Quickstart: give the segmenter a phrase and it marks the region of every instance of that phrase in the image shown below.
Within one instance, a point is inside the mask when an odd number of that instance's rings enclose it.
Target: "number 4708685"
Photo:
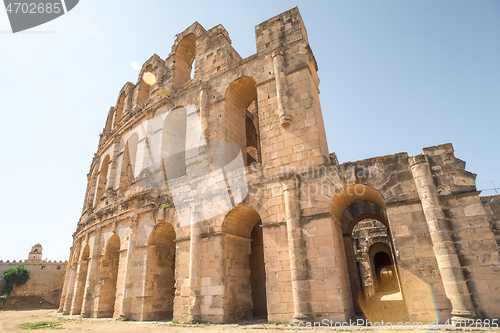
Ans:
[[[24,13],[24,14],[28,13],[33,14],[42,13],[46,13],[50,14],[53,13],[57,14],[61,12],[61,8],[60,3],[41,3],[35,4],[37,3],[9,3],[7,7],[6,6],[6,10],[10,15],[12,12],[17,13]]]

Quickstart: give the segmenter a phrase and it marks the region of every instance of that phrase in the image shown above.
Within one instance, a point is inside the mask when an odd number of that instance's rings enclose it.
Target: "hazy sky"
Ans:
[[[244,58],[256,53],[254,26],[297,5],[307,28],[310,44],[319,66],[320,96],[330,151],[337,153],[340,163],[406,151],[411,155],[419,154],[423,147],[452,142],[457,157],[467,162],[467,170],[478,174],[479,188],[488,188],[494,179],[500,188],[500,142],[498,129],[500,122],[500,1],[419,0],[395,1],[172,1],[106,1],[82,0],[73,10],[58,19],[23,33],[12,34],[5,11],[0,7],[0,97],[2,157],[0,171],[3,178],[0,196],[0,260],[25,260],[31,246],[40,241],[44,248],[44,259],[67,259],[76,225],[82,210],[87,173],[110,107],[115,105],[119,91],[127,81],[136,83],[138,74],[131,66],[132,62],[143,63],[155,53],[164,59],[169,55],[175,36],[196,21],[208,29],[220,23],[228,30],[235,49]]]

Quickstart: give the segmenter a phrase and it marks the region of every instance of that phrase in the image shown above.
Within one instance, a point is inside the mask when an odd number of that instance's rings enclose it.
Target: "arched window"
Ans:
[[[126,96],[125,92],[122,92],[119,98],[119,100],[116,108],[115,111],[113,123],[113,126],[115,126],[120,120],[123,114],[124,107],[125,103]]]
[[[105,134],[109,133],[112,128],[112,127],[114,120],[115,111],[114,108],[111,108],[108,114],[104,131]]]
[[[103,195],[105,191],[107,185],[108,169],[109,167],[110,159],[109,155],[106,155],[101,165],[101,166],[98,177],[99,178],[97,186],[95,201],[94,205],[97,206]]]
[[[121,168],[120,179],[119,192],[122,193],[126,191],[134,181],[134,175],[136,160],[138,141],[138,133],[133,133],[129,138],[126,143],[124,148],[122,164]]]
[[[255,123],[246,115],[252,116],[257,113],[257,92],[254,79],[250,77],[241,77],[233,82],[228,88],[226,92],[225,107],[225,141],[237,144],[240,148],[244,157],[245,165],[250,165],[251,163],[259,160],[259,148],[257,142],[257,136],[258,128],[255,127]],[[254,113],[250,112],[249,110],[254,111]]]
[[[137,103],[138,106],[142,105],[145,101],[149,98],[150,94],[151,85],[155,83],[155,81],[151,79],[155,77],[152,74],[152,65],[148,65],[144,70],[139,83],[139,87]]]
[[[186,137],[187,111],[181,106],[170,111],[170,112],[165,119],[163,127],[161,153],[162,162],[166,173],[166,177],[171,179],[181,177],[186,174],[186,163],[185,159],[186,149]]]
[[[189,34],[180,41],[177,47],[175,55],[175,64],[173,76],[173,83],[174,87],[180,86],[191,79],[191,75],[196,51],[196,38],[194,34]]]

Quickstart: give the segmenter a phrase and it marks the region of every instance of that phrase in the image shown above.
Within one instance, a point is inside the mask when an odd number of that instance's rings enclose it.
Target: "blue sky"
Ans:
[[[120,88],[128,81],[136,83],[138,74],[131,66],[132,62],[144,63],[154,52],[164,59],[169,55],[175,36],[196,21],[208,29],[221,23],[230,34],[235,49],[245,58],[255,53],[254,26],[295,6],[299,7],[319,69],[321,101],[330,150],[343,162],[407,151],[410,155],[418,155],[423,147],[452,142],[457,156],[467,162],[467,170],[478,174],[479,188],[488,188],[488,183],[495,179],[500,188],[500,143],[498,127],[500,120],[500,1],[423,0],[391,1],[141,1],[104,1],[82,0],[73,10],[58,19],[23,33],[11,34],[6,12],[0,8],[0,109],[2,125],[0,135],[3,151],[0,168],[3,178],[0,196],[0,260],[18,260],[26,258],[31,246],[39,241],[44,247],[44,259],[67,259],[74,231],[82,209],[87,174],[110,106],[115,105]]]

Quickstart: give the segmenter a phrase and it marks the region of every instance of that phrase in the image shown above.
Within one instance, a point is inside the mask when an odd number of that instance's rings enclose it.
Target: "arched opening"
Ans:
[[[387,260],[386,256],[392,259],[390,229],[387,220],[384,208],[384,201],[380,194],[372,188],[361,184],[353,184],[338,191],[332,200],[331,209],[332,217],[340,223],[342,231],[351,293],[353,304],[354,315],[372,318],[375,312],[380,313],[379,308],[381,295],[377,294],[376,283],[377,279],[376,274],[393,275],[397,285],[397,272],[393,263],[391,274],[381,270],[388,267],[381,260]],[[406,306],[402,300],[398,298],[398,304],[393,303],[389,306],[384,305],[389,312],[397,313],[399,319],[406,319],[407,315]],[[369,252],[374,243],[385,245],[383,259],[377,259],[379,270],[375,271],[373,258],[376,253]]]
[[[78,263],[77,274],[77,284],[75,293],[73,301],[73,305],[70,314],[72,315],[81,314],[84,292],[85,294],[85,288],[87,279],[88,267],[90,256],[90,249],[88,244],[86,244],[83,250]]]
[[[186,163],[185,159],[186,153],[186,137],[187,115],[186,108],[179,106],[170,111],[165,119],[163,126],[161,150],[161,157],[165,174],[165,178],[174,179],[186,175]]]
[[[98,177],[99,177],[97,185],[95,201],[94,205],[97,206],[103,195],[105,191],[107,184],[108,174],[108,170],[110,161],[110,157],[111,156],[107,155],[106,156],[101,164],[101,166]]]
[[[250,273],[250,284],[252,292],[252,301],[253,305],[252,312],[253,318],[263,318],[267,319],[267,309],[266,286],[266,275],[264,261],[264,254],[262,230],[261,226],[261,220],[254,225],[251,234],[251,248],[249,257]]]
[[[227,303],[231,313],[228,313],[228,321],[235,321],[256,318],[262,319],[267,317],[266,276],[264,258],[264,250],[260,215],[253,208],[246,206],[238,206],[231,211],[226,217],[223,223],[223,231],[226,235],[224,240],[226,251],[231,254],[230,258],[226,260],[226,267],[232,271],[231,277],[226,278],[226,287],[229,292],[224,299],[224,303]],[[239,304],[235,308],[234,304]]]
[[[141,77],[139,84],[139,88],[137,100],[137,105],[139,106],[143,104],[149,98],[150,94],[151,85],[155,84],[156,79],[155,79],[153,74],[152,73],[152,69],[153,71],[152,65],[148,65],[144,70]]]
[[[259,152],[258,147],[259,147],[258,142],[257,133],[254,124],[247,114],[245,118],[246,126],[246,139],[247,161],[247,165],[250,165],[255,162],[260,162]]]
[[[138,133],[133,133],[129,138],[126,143],[124,149],[120,176],[119,193],[122,193],[126,191],[134,181],[134,172],[135,168],[137,151],[138,141]]]
[[[125,102],[126,95],[123,91],[120,95],[118,102],[118,103],[115,109],[115,113],[113,122],[113,126],[115,126],[120,120],[123,114],[123,113]]]
[[[260,147],[258,147],[258,134],[259,132],[258,123],[251,120],[257,116],[257,92],[254,79],[250,77],[245,76],[234,81],[228,88],[226,92],[225,105],[225,116],[224,120],[225,124],[225,141],[237,144],[240,148],[244,157],[245,165],[248,165],[255,161],[259,161]]]
[[[118,273],[119,261],[120,239],[117,234],[113,234],[108,241],[106,246],[105,253],[100,266],[100,282],[99,280],[100,289],[97,312],[97,318],[111,318],[113,317],[116,298],[116,288]]]
[[[376,243],[371,246],[368,252],[370,259],[376,292],[380,294],[386,295],[399,292],[399,287],[396,275],[396,272],[393,260],[391,248],[385,243]]]
[[[106,120],[106,124],[104,129],[104,133],[102,134],[109,134],[109,133],[111,130],[113,125],[113,121],[116,111],[114,108],[111,108],[108,114],[108,116]]]
[[[173,86],[176,87],[181,85],[190,80],[191,78],[196,51],[196,36],[191,33],[184,37],[179,43],[176,49],[175,56],[175,62],[173,78]]]
[[[352,231],[353,244],[359,271],[361,287],[364,299],[369,299],[375,295],[376,291],[376,278],[373,272],[373,264],[369,254],[369,250],[374,243],[382,243],[391,244],[387,227],[376,218],[365,218],[357,222]],[[389,255],[392,255],[389,246],[387,245]]]
[[[150,247],[148,250],[148,268],[146,282],[146,293],[144,301],[144,307],[143,320],[164,320],[173,318],[173,310],[175,294],[175,272],[176,250],[175,240],[176,236],[175,230],[169,222],[161,222],[153,229],[149,242]]]

